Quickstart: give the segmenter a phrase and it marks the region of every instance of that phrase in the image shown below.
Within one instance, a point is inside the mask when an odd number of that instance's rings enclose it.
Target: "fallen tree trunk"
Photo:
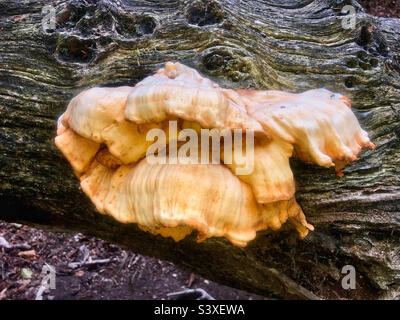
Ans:
[[[92,1],[88,0],[58,1],[9,0],[0,3],[0,219],[29,223],[56,230],[79,231],[112,241],[137,252],[174,261],[213,280],[261,294],[287,298],[393,298],[400,295],[400,170],[398,157],[400,150],[400,19],[378,18],[365,14],[355,1],[311,0],[227,1],[152,1],[138,0]],[[140,231],[135,225],[123,225],[106,216],[96,213],[95,208],[82,192],[72,170],[53,143],[57,119],[73,96],[87,87],[133,85],[170,60],[179,61],[193,67],[223,86],[233,88],[268,88],[296,91],[322,87],[342,93],[352,98],[355,112],[363,128],[368,131],[377,148],[363,153],[359,160],[344,169],[344,178],[338,178],[333,171],[292,161],[297,185],[297,197],[315,231],[301,241],[290,227],[278,232],[263,231],[244,249],[234,247],[225,240],[213,238],[198,245],[192,236],[178,243]],[[342,267],[353,264],[356,271],[356,290],[345,290],[342,286]],[[356,9],[355,28],[343,29],[342,7],[350,4]],[[56,13],[55,30],[52,30],[52,12]]]

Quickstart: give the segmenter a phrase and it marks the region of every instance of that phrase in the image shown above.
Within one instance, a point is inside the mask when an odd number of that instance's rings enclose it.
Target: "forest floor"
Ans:
[[[122,249],[118,246],[98,239],[79,234],[56,233],[44,231],[18,224],[4,222],[0,221],[0,299],[52,299],[56,300],[63,299],[73,300],[78,299],[126,299],[130,300],[145,299],[170,299],[166,294],[189,289],[201,288],[214,298],[223,300],[228,299],[266,299],[263,297],[214,283],[179,267],[169,262],[136,254]],[[46,264],[55,268],[55,289],[40,290],[43,280],[49,273],[43,268]]]

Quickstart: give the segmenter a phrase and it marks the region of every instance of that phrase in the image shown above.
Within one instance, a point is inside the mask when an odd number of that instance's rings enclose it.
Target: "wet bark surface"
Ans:
[[[174,261],[213,280],[257,293],[285,298],[392,298],[400,296],[400,169],[399,165],[400,137],[400,19],[375,17],[365,13],[356,1],[317,0],[221,1],[159,1],[151,0],[91,1],[87,0],[59,1],[33,1],[1,0],[0,8],[0,219],[12,221],[23,221],[53,230],[78,231],[114,242],[137,252]],[[190,237],[179,243],[142,232],[134,225],[124,225],[98,213],[83,193],[69,165],[54,145],[56,121],[74,95],[89,87],[133,85],[162,66],[167,61],[179,61],[197,69],[224,87],[237,88],[279,89],[295,92],[322,87],[345,94],[353,100],[353,109],[363,128],[368,131],[377,148],[363,153],[358,161],[343,170],[345,177],[339,178],[330,170],[293,161],[291,165],[295,174],[297,189],[296,197],[316,230],[301,241],[289,226],[278,232],[260,232],[255,240],[243,249],[231,246],[225,239],[210,239],[200,244]],[[357,285],[355,290],[344,290],[341,285],[343,265],[351,264],[356,268]],[[356,25],[354,29],[343,29],[341,9],[346,5],[353,5],[356,11]],[[50,21],[51,7],[56,13],[55,30],[43,29]]]

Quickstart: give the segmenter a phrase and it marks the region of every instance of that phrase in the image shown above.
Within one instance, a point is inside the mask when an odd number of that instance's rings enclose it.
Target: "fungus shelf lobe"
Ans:
[[[295,94],[279,91],[269,91],[243,90],[239,91],[245,102],[248,113],[262,124],[265,130],[269,132],[273,137],[277,137],[293,145],[296,157],[303,161],[326,167],[335,166],[338,172],[347,164],[356,160],[358,155],[363,147],[375,148],[368,138],[368,135],[360,126],[350,107],[350,100],[346,97],[329,91],[325,89],[314,89],[299,94]]]
[[[94,88],[84,91],[72,99],[66,111],[59,119],[55,143],[70,163],[81,182],[82,189],[92,201],[100,213],[109,214],[122,223],[136,223],[143,230],[179,241],[197,229],[199,241],[213,236],[224,237],[236,245],[244,246],[255,237],[257,231],[269,228],[277,231],[287,222],[291,222],[303,239],[312,228],[294,197],[295,183],[288,159],[293,156],[305,161],[328,167],[335,166],[338,173],[347,164],[355,160],[363,147],[374,147],[351,111],[349,99],[324,89],[311,90],[298,94],[270,90],[234,90],[221,88],[215,83],[203,77],[195,70],[179,63],[170,63],[132,87],[106,88]],[[145,155],[154,142],[146,140],[147,134],[153,129],[163,130],[166,142],[180,149],[184,147],[182,142],[172,143],[182,129],[191,129],[198,133],[203,129],[215,129],[219,132],[238,130],[244,135],[245,130],[251,130],[255,135],[254,150],[248,154],[246,141],[240,150],[232,150],[231,162],[225,160],[224,151],[233,147],[222,146],[220,152],[221,159],[217,164],[171,163],[150,163]],[[243,153],[246,160],[252,155],[254,161],[253,170],[245,174],[238,174],[238,169],[243,168]],[[170,120],[177,121],[176,130],[170,130]],[[158,150],[163,147],[162,142],[156,141]]]
[[[232,129],[253,130],[256,135],[267,136],[260,123],[249,116],[246,111],[244,105],[239,105],[229,98],[220,87],[210,81],[206,81],[194,70],[180,64],[173,65],[169,63],[164,70],[143,80],[129,95],[126,106],[125,113],[126,119],[138,124],[160,122],[166,120],[171,116],[198,123],[202,128],[217,129]]]

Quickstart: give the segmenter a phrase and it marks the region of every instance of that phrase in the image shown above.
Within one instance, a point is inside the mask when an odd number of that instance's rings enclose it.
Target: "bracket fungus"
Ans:
[[[136,223],[143,230],[179,241],[196,229],[199,241],[214,236],[225,237],[235,245],[244,246],[255,237],[257,231],[269,228],[277,231],[287,220],[296,228],[303,239],[313,227],[306,220],[304,213],[295,199],[295,182],[289,163],[290,156],[326,167],[335,166],[339,176],[344,166],[355,160],[363,147],[375,148],[351,111],[349,99],[324,89],[311,90],[298,94],[276,91],[223,89],[209,79],[204,78],[195,70],[181,64],[168,62],[166,66],[133,87],[105,88],[92,88],[81,93],[72,99],[66,111],[59,119],[55,143],[70,163],[81,183],[82,189],[92,201],[100,213],[109,214],[122,223]],[[202,136],[191,141],[189,148],[187,138],[193,136],[187,132],[201,133],[206,129],[213,133],[211,138],[217,140],[217,147]],[[169,154],[169,159],[162,162],[149,161],[149,149],[155,150],[155,156]],[[189,161],[179,161],[176,154],[191,153]],[[241,170],[249,160],[252,164],[250,170]],[[211,149],[212,162],[202,161],[208,158]],[[249,131],[253,140],[246,140]],[[199,146],[201,155],[195,150]],[[153,129],[162,134],[154,134]],[[236,139],[239,132],[238,145]]]

